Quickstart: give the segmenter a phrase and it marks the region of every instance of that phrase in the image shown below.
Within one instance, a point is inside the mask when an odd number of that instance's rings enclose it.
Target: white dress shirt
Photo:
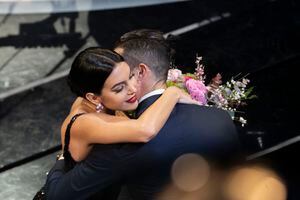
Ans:
[[[140,98],[139,103],[140,103],[144,100],[152,96],[156,95],[163,94],[163,92],[166,90],[164,89],[156,89],[158,90],[154,90],[144,95],[144,96]]]

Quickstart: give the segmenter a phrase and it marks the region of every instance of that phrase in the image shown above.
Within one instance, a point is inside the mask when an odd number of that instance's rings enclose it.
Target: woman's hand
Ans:
[[[166,89],[166,91],[169,91],[177,94],[178,96],[178,103],[190,104],[194,104],[199,105],[201,104],[197,101],[192,99],[190,95],[188,93],[181,89],[175,86],[171,86]]]

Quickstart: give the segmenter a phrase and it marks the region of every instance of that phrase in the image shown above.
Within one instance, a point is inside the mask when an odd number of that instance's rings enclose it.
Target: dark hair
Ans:
[[[159,41],[164,42],[166,41],[164,37],[163,32],[159,31],[160,30],[148,29],[138,29],[126,33],[122,35],[116,43],[116,47],[117,46],[121,45],[121,43],[128,41],[132,39],[141,38],[154,39]]]
[[[121,48],[124,50],[122,55],[131,68],[135,68],[141,63],[146,63],[155,74],[158,79],[163,80],[167,79],[168,68],[169,70],[171,62],[173,56],[175,52],[170,46],[170,42],[166,39],[161,31],[149,29],[140,29],[138,30],[130,31],[121,36],[119,40],[116,43],[115,48]]]
[[[123,57],[113,51],[96,47],[91,47],[82,51],[77,55],[72,64],[71,69],[67,78],[68,82],[72,92],[79,96],[84,97],[86,93],[91,92],[96,94],[100,94],[103,87],[104,83],[110,74],[117,63],[124,61]]]

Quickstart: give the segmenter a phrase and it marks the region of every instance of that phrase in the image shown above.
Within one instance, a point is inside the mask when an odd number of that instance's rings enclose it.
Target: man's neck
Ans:
[[[148,90],[148,93],[153,91],[155,90],[162,89],[166,89],[166,84],[165,80],[158,80],[160,81],[156,81],[152,83]]]
[[[139,103],[146,99],[147,98],[151,96],[153,95],[149,94],[155,91],[158,91],[157,95],[158,94],[162,94],[163,92],[163,90],[165,90],[167,86],[166,85],[165,81],[160,81],[155,83],[150,87],[148,88],[150,89],[145,90],[145,91],[139,101]],[[154,95],[156,94],[155,92]]]
[[[166,83],[165,81],[157,81],[159,82],[155,82],[149,87],[147,88],[149,89],[146,89],[143,95],[144,96],[149,93],[156,90],[161,89],[165,89],[167,88]]]

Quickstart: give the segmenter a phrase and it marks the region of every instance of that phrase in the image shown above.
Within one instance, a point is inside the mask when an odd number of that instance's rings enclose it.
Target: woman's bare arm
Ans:
[[[87,114],[77,119],[78,122],[74,124],[72,128],[73,136],[81,140],[85,140],[89,144],[96,143],[107,144],[125,142],[147,142],[156,135],[163,126],[167,120],[174,107],[178,101],[189,103],[196,103],[189,96],[179,89],[174,87],[169,87],[164,93],[157,101],[153,104],[137,119],[132,119],[124,120],[116,122],[107,121],[95,116],[95,114]]]

